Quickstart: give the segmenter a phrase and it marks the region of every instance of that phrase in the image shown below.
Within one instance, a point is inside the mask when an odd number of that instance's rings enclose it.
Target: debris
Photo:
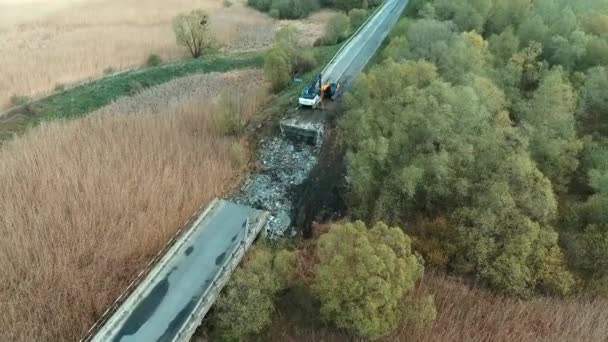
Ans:
[[[268,211],[272,213],[267,226],[267,238],[272,239],[294,235],[294,231],[290,232],[292,219],[291,218],[295,188],[304,182],[317,162],[318,148],[304,143],[294,142],[278,137],[274,137],[261,141],[257,158],[261,165],[259,172],[250,176],[242,190],[229,199],[237,203]]]

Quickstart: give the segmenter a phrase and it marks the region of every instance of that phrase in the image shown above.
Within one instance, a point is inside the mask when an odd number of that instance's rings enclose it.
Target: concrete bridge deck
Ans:
[[[249,247],[266,224],[268,213],[222,200],[215,200],[174,244],[142,281],[139,285],[116,310],[111,317],[90,340],[100,341],[188,341],[195,330]]]

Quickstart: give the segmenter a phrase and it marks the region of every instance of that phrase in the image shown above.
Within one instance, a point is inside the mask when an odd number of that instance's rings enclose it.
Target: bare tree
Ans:
[[[202,55],[204,50],[214,46],[214,40],[209,31],[209,16],[204,10],[194,10],[189,13],[180,14],[173,19],[173,29],[176,36],[176,40],[179,45],[187,47],[194,58],[198,58]]]

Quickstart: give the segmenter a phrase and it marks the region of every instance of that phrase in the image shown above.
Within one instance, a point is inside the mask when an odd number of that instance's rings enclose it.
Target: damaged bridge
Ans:
[[[293,113],[280,124],[283,135],[296,135],[314,141],[313,145],[295,145],[276,137],[262,142],[258,156],[262,165],[260,173],[252,175],[240,193],[231,196],[229,200],[215,200],[204,210],[194,216],[157,255],[89,331],[81,341],[189,341],[197,328],[246,252],[261,232],[266,232],[270,238],[286,235],[291,224],[289,214],[294,206],[290,191],[291,187],[302,184],[317,161],[317,147],[321,145],[326,118],[321,110],[317,112],[300,110]],[[367,20],[342,47],[322,72],[323,81],[339,82],[344,90],[373,56],[401,15],[409,0],[386,0]]]
[[[341,48],[321,72],[322,77],[321,84],[332,83],[340,84],[342,92],[350,86],[355,77],[359,74],[374,55],[393,27],[397,23],[408,3],[408,0],[385,0],[384,4],[377,9],[342,46]],[[295,137],[312,142],[317,145],[321,145],[325,124],[327,119],[323,111],[305,110],[298,110],[280,123],[282,133],[287,136]]]

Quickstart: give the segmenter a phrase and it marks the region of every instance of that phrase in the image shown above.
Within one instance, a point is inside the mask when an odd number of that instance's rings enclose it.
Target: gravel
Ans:
[[[295,187],[303,183],[316,163],[318,151],[316,147],[302,143],[295,142],[277,137],[261,140],[257,157],[261,166],[258,173],[251,175],[242,190],[229,199],[237,203],[268,211],[271,215],[266,233],[269,240],[296,234],[296,230],[291,228],[291,217]]]

